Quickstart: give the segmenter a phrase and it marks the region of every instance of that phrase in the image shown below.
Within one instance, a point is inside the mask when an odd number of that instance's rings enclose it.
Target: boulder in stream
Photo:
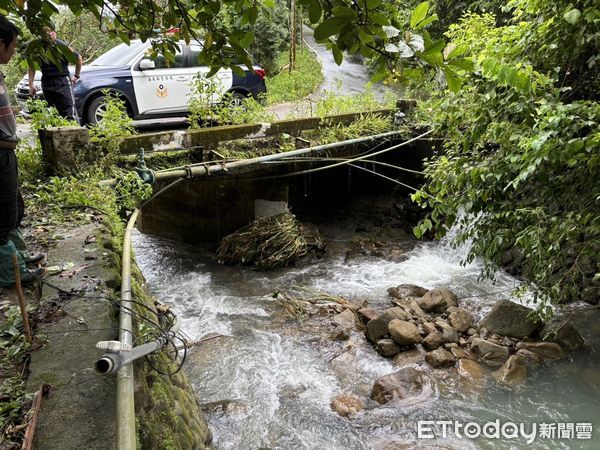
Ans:
[[[395,319],[389,322],[388,327],[389,333],[394,341],[401,346],[411,346],[422,342],[422,338],[417,327],[412,323],[403,320]]]
[[[446,288],[436,288],[429,291],[423,296],[417,300],[418,305],[426,312],[442,313],[446,312],[447,308],[451,306],[458,306],[457,296],[453,292]]]
[[[565,319],[553,318],[546,323],[540,332],[540,336],[544,341],[555,342],[559,344],[567,351],[574,351],[579,349],[583,346],[584,341],[580,333]]]
[[[460,333],[464,333],[471,326],[473,319],[471,314],[467,311],[463,309],[458,309],[455,311],[450,313],[448,320],[449,324],[454,328]]]
[[[462,358],[458,360],[458,372],[461,376],[473,379],[474,380],[482,380],[486,374],[486,370],[478,363],[470,359]]]
[[[338,413],[340,415],[346,417],[352,416],[364,409],[364,404],[361,399],[355,396],[347,394],[341,394],[332,398],[330,405],[331,409]]]
[[[421,349],[417,348],[413,348],[402,352],[396,355],[393,359],[394,363],[402,367],[412,365],[421,365],[424,360],[424,353]]]
[[[366,307],[367,308],[362,308],[357,311],[358,315],[361,320],[365,324],[379,316],[379,312],[372,308]]]
[[[494,367],[498,367],[503,365],[509,357],[509,350],[505,347],[481,338],[474,338],[471,344],[470,350],[476,354],[487,365]]]
[[[377,347],[381,355],[387,357],[392,357],[398,354],[401,350],[398,344],[394,340],[385,338],[387,339],[382,339],[377,342]]]
[[[375,382],[371,392],[370,398],[381,404],[385,404],[391,401],[405,399],[409,397],[418,395],[422,392],[424,383],[424,373],[411,367],[403,367],[400,371],[378,378]]]
[[[429,291],[422,287],[416,285],[410,284],[402,284],[396,287],[391,287],[387,289],[388,294],[392,297],[397,299],[401,299],[409,297],[414,297],[418,298],[423,296]]]
[[[335,325],[340,328],[346,330],[350,330],[354,328],[355,324],[355,317],[353,311],[350,309],[345,309],[344,311],[336,315],[332,320]]]
[[[550,361],[559,359],[565,356],[565,354],[559,344],[552,342],[519,342],[516,346],[516,350],[521,350],[533,353],[542,361]]]
[[[511,355],[501,368],[496,371],[492,374],[495,380],[499,383],[510,387],[514,387],[525,382],[527,378],[527,367],[523,364],[518,355]]]
[[[508,300],[499,300],[492,308],[482,321],[480,326],[485,328],[491,333],[518,338],[523,338],[529,336],[542,326],[542,322],[535,315],[534,310]]]
[[[428,334],[423,341],[422,344],[425,349],[429,351],[434,350],[440,347],[444,343],[442,335],[439,331],[435,330]]]
[[[369,321],[367,324],[365,333],[367,337],[371,342],[375,343],[380,339],[384,337],[388,334],[388,325],[393,319],[398,319],[406,321],[411,319],[411,315],[399,307],[394,307],[386,310],[376,318]]]
[[[437,349],[427,353],[425,356],[425,360],[434,368],[454,366],[456,360],[452,353],[445,349],[441,347]]]

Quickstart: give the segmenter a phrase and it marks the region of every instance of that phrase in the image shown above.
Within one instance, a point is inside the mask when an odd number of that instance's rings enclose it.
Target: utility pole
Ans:
[[[295,0],[291,0],[290,9],[289,25],[290,29],[290,37],[291,39],[290,43],[289,60],[289,72],[295,69],[296,55],[296,5]]]

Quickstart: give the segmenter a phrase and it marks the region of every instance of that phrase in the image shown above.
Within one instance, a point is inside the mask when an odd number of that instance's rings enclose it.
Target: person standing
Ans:
[[[42,75],[42,89],[45,99],[49,106],[55,107],[61,116],[79,123],[79,118],[77,113],[73,91],[73,85],[79,81],[82,64],[82,57],[65,42],[57,38],[56,32],[50,27],[43,28],[52,43],[61,45],[68,48],[77,59],[74,75],[70,75],[67,58],[62,54],[57,63],[43,58],[40,64]],[[30,65],[28,74],[29,76],[29,88],[30,94],[33,98],[37,92],[34,85],[35,68]]]
[[[26,267],[27,262],[23,255],[18,251],[10,236],[18,227],[24,211],[23,203],[18,184],[18,170],[15,149],[17,145],[16,128],[16,121],[3,75],[0,72],[0,286],[10,286],[15,284],[15,274],[13,262],[13,258],[16,254],[21,281],[28,282],[39,280],[46,274],[45,268],[39,268],[34,271],[29,271]],[[0,15],[0,64],[7,64],[15,53],[19,32],[18,28],[4,17]]]

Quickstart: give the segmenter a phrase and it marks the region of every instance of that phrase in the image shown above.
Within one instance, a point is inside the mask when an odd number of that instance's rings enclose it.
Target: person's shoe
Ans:
[[[28,256],[24,256],[24,260],[26,264],[36,264],[40,263],[44,261],[46,257],[46,253],[38,253]]]
[[[29,284],[37,282],[41,280],[46,277],[47,273],[46,268],[41,267],[34,270],[28,270],[24,273],[21,273],[21,284]]]

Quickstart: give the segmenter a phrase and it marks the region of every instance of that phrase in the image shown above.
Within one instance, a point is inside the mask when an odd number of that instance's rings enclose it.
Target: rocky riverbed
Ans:
[[[554,322],[543,324],[531,319],[527,296],[522,301],[510,295],[520,282],[502,271],[496,274],[496,283],[478,279],[482,263],[459,264],[466,250],[437,242],[419,243],[410,236],[403,208],[370,197],[360,206],[360,215],[347,208],[321,221],[317,215],[307,218],[317,225],[327,244],[326,256],[297,267],[267,272],[217,265],[209,252],[146,236],[136,235],[137,258],[152,291],[163,301],[172,303],[182,319],[182,328],[193,340],[214,331],[224,335],[192,350],[184,367],[205,410],[217,446],[222,449],[263,448],[391,449],[415,447],[424,443],[417,438],[417,425],[420,420],[509,421],[530,423],[591,422],[595,426],[600,413],[600,370],[596,357],[600,342],[600,311],[580,305],[561,312],[584,337],[584,345],[576,351],[560,339],[543,340],[546,331]],[[520,446],[525,442],[508,439],[498,442],[450,437],[425,442],[439,448],[482,448]],[[546,439],[542,444],[565,449],[576,443],[582,448],[594,448],[593,442]],[[303,303],[292,310],[301,313],[290,318],[284,297],[288,295]],[[487,319],[499,314],[503,318],[521,317],[509,323]],[[384,217],[374,211],[380,206],[388,211]]]

